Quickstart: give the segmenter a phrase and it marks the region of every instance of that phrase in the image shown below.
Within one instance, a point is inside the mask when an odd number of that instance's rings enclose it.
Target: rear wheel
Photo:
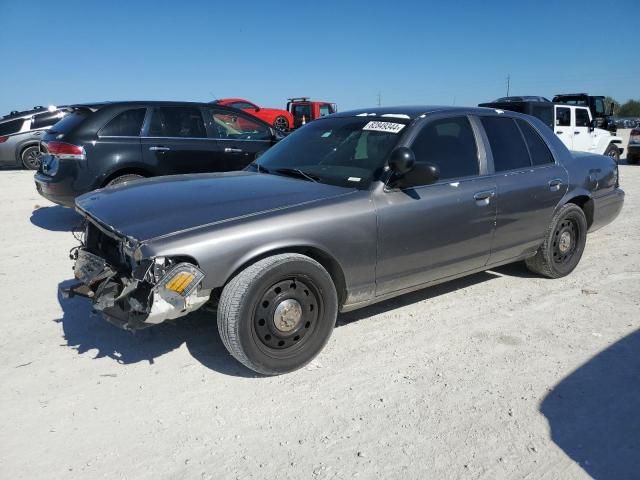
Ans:
[[[312,360],[325,346],[334,328],[338,307],[337,294],[331,278],[325,269],[315,260],[300,254],[280,254],[259,261],[239,273],[224,287],[220,299],[217,316],[219,332],[224,345],[235,358],[250,369],[265,375],[277,375],[298,369]]]
[[[580,261],[586,244],[587,224],[586,217],[583,211],[579,206],[570,203],[563,206],[556,212],[545,234],[544,241],[535,256],[526,260],[526,266],[533,272],[551,278],[559,278],[567,275],[573,271]]]
[[[612,158],[618,163],[619,161],[620,155],[618,147],[615,144],[611,143],[607,148],[603,154]]]
[[[21,161],[25,169],[36,170],[39,168],[41,162],[40,159],[40,152],[38,146],[29,146],[22,151],[21,156]]]
[[[106,184],[106,186],[110,186],[117,185],[140,179],[145,178],[144,176],[137,174],[126,174],[115,177]]]
[[[281,130],[285,131],[289,129],[289,122],[286,117],[282,116],[278,116],[274,119],[273,124],[273,126],[278,129]]]

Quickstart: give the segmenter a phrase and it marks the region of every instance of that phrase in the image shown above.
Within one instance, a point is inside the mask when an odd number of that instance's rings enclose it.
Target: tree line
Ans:
[[[612,97],[607,96],[605,99],[605,103],[607,110],[612,102],[614,106],[613,112],[615,116],[624,117],[640,117],[640,100],[629,100],[625,103],[621,104]]]

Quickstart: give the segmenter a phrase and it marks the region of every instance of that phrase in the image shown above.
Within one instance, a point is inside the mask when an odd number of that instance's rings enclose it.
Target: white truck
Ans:
[[[571,150],[588,152],[611,156],[617,161],[623,152],[622,144],[623,139],[602,128],[597,128],[594,120],[588,107],[554,103],[547,101],[534,101],[526,100],[521,97],[507,97],[494,102],[480,104],[479,106],[520,112],[538,117],[553,130],[560,140]]]

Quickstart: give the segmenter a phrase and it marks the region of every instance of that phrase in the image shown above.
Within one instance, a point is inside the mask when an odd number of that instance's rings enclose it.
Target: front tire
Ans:
[[[278,129],[284,131],[290,130],[289,129],[289,122],[287,118],[283,116],[278,116],[274,119],[273,124],[273,126]]]
[[[31,170],[38,170],[41,162],[40,159],[40,152],[38,146],[29,146],[23,150],[20,157],[22,164],[26,169]]]
[[[607,148],[604,153],[605,156],[609,156],[610,157],[616,161],[616,163],[619,163],[620,157],[620,153],[618,148],[615,144],[611,143]]]
[[[240,272],[224,287],[220,299],[217,316],[219,333],[224,345],[234,358],[255,372],[266,375],[277,375],[299,369],[311,361],[326,345],[334,328],[338,310],[338,302],[336,290],[330,275],[318,262],[304,255],[290,253],[272,256],[259,261]]]
[[[573,271],[580,261],[586,244],[587,224],[586,217],[582,209],[577,205],[570,203],[562,206],[555,214],[545,234],[544,241],[538,250],[535,256],[526,259],[526,267],[533,272],[551,278],[558,278],[566,276]]]

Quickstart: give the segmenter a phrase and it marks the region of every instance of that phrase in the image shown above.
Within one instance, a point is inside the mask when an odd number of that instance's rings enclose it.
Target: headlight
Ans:
[[[198,285],[206,274],[195,266],[189,263],[180,263],[169,270],[159,281],[155,288],[162,288],[176,293],[184,297],[188,296]]]

